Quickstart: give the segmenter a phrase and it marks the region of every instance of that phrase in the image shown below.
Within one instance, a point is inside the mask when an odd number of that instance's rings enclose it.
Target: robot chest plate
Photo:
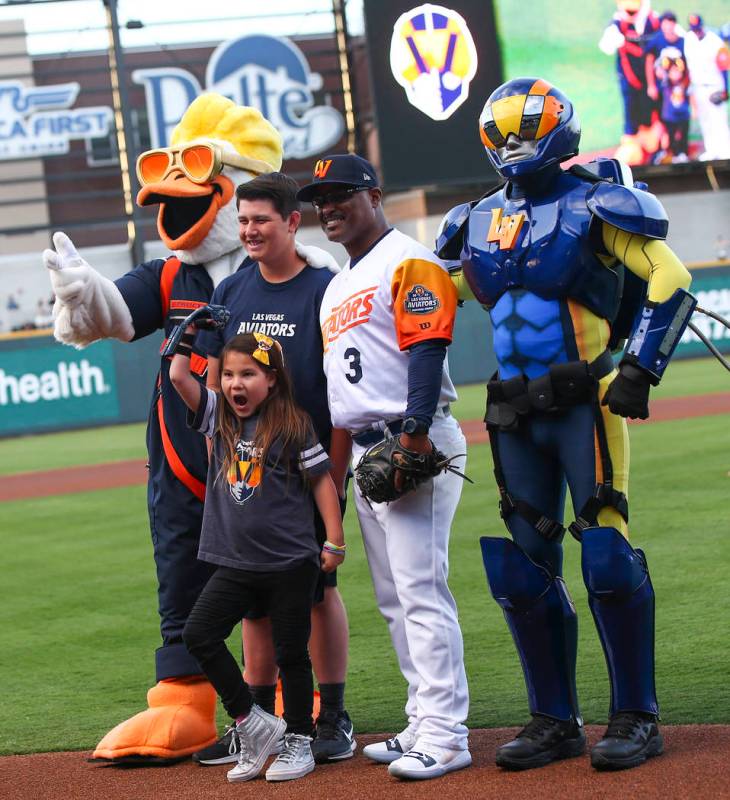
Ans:
[[[523,288],[545,299],[555,299],[565,297],[581,268],[582,254],[586,246],[588,225],[590,221],[589,212],[579,213],[562,198],[556,201],[534,204],[526,201],[476,206],[469,217],[469,233],[462,255],[465,275],[477,299],[484,305],[493,306],[504,292],[514,288]]]

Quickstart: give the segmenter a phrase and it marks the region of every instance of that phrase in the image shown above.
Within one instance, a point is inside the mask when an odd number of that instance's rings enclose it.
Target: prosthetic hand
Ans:
[[[103,338],[115,338],[128,342],[135,336],[131,314],[116,285],[93,269],[79,254],[70,238],[60,231],[53,235],[54,250],[46,249],[43,253],[43,261],[49,272],[53,291],[56,297],[53,313],[55,319],[54,336],[58,341],[81,348]]]
[[[230,312],[223,306],[210,304],[199,307],[189,314],[184,321],[173,328],[167,341],[160,354],[164,357],[174,355],[176,348],[188,327],[192,326],[199,330],[212,330],[224,328],[230,318]]]
[[[162,680],[147,692],[148,708],[116,726],[100,741],[92,756],[93,760],[133,763],[162,763],[180,760],[213,743],[217,738],[215,720],[216,694],[210,683],[202,675]]]
[[[602,401],[602,405],[607,405],[612,413],[625,417],[632,418],[647,419],[649,415],[648,400],[651,383],[647,374],[640,369],[630,364],[623,364],[620,368],[618,374],[609,386]]]

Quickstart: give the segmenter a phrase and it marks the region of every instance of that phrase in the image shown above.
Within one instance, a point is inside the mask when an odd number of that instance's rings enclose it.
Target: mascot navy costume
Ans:
[[[235,187],[257,175],[279,169],[282,159],[281,136],[256,109],[238,106],[222,95],[204,94],[192,102],[172,134],[170,147],[142,153],[136,165],[141,187],[137,200],[139,206],[159,205],[158,234],[175,256],[144,263],[114,282],[104,278],[82,259],[65,233],[54,234],[54,249],[43,252],[56,298],[54,334],[58,340],[81,348],[103,337],[131,341],[164,329],[166,335],[193,310],[208,303],[217,284],[240,266],[246,255],[239,241]],[[156,652],[156,684],[148,693],[148,708],[112,729],[98,745],[93,757],[105,760],[150,762],[180,759],[216,741],[215,693],[180,637],[189,613],[210,574],[210,567],[197,559],[208,458],[203,438],[186,426],[186,409],[169,380],[169,358],[163,358],[156,382],[147,437],[149,460],[148,504],[157,572],[162,645]],[[335,261],[320,249],[297,246],[298,254],[312,266],[336,268]],[[204,382],[207,365],[204,354],[194,353],[190,366]]]
[[[630,546],[627,536],[628,438],[625,417],[647,417],[649,387],[657,384],[694,308],[689,274],[666,244],[667,218],[657,198],[631,183],[629,170],[610,158],[564,171],[559,164],[577,153],[581,129],[571,102],[559,91],[541,79],[525,78],[508,81],[490,96],[480,118],[481,136],[493,165],[508,182],[477,202],[456,207],[444,218],[437,245],[442,258],[460,261],[469,290],[491,315],[498,372],[488,385],[487,417],[502,515],[513,539],[485,537],[480,541],[490,590],[504,613],[522,662],[532,721],[497,753],[497,765],[522,770],[583,753],[585,740],[575,684],[577,618],[562,576],[563,507],[567,481],[577,519],[568,528],[581,543],[583,576],[608,667],[611,686],[610,722],[604,737],[591,751],[595,768],[629,768],[662,751],[654,677],[654,594],[644,553]],[[617,372],[611,356],[628,311],[635,320]]]

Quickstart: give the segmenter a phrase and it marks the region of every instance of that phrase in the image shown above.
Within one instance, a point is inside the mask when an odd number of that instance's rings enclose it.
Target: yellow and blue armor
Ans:
[[[463,298],[473,296],[490,313],[498,371],[488,385],[487,417],[502,515],[513,539],[482,537],[481,546],[489,587],[504,613],[521,658],[533,721],[515,740],[498,749],[497,764],[520,770],[582,753],[585,745],[575,683],[577,617],[562,576],[563,512],[566,488],[570,489],[575,519],[568,529],[582,545],[582,566],[591,609],[603,646],[611,683],[610,723],[606,736],[592,751],[592,764],[598,768],[631,767],[662,751],[654,677],[654,595],[644,554],[627,543],[629,441],[624,417],[645,416],[649,387],[658,382],[695,305],[688,273],[664,241],[669,223],[659,201],[631,179],[629,170],[610,158],[564,171],[559,163],[577,153],[581,129],[575,111],[566,96],[543,80],[533,78],[512,80],[492,93],[480,118],[480,133],[490,159],[507,183],[475,202],[463,204],[447,214],[437,240],[437,254],[462,265],[453,275]],[[611,352],[628,336],[628,344],[617,371]]]

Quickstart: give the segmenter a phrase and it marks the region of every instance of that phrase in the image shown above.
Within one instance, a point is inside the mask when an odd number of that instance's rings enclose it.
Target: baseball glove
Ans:
[[[448,457],[431,443],[431,452],[423,454],[407,449],[400,443],[400,436],[395,436],[386,439],[370,447],[361,457],[355,469],[355,478],[361,493],[369,502],[386,503],[396,500],[405,494],[415,489],[421,484],[444,471],[452,471],[467,480],[471,480],[451,465],[451,461],[459,456]],[[402,480],[396,487],[396,472],[401,472]]]
[[[709,98],[710,102],[716,105],[723,103],[728,100],[728,93],[723,90],[719,90],[712,93]]]

